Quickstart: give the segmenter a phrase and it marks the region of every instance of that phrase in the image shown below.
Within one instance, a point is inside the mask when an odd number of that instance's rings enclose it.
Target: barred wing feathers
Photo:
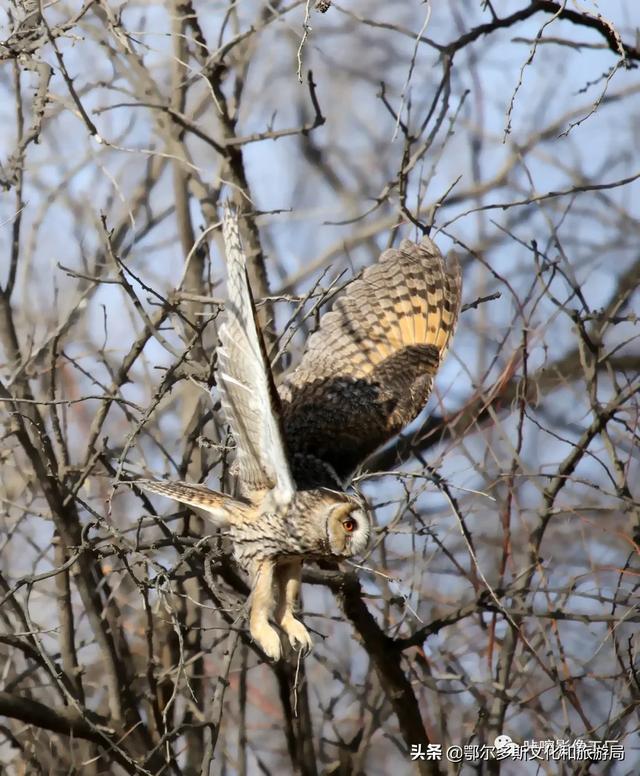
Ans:
[[[149,492],[164,496],[206,513],[218,527],[227,527],[233,520],[234,516],[238,517],[250,508],[242,502],[212,490],[202,485],[183,482],[169,482],[153,480],[137,480],[130,483]]]
[[[322,317],[318,330],[309,338],[301,363],[281,386],[283,420],[287,442],[294,461],[296,477],[303,480],[303,468],[311,466],[314,459],[329,464],[343,481],[369,455],[415,418],[427,401],[435,374],[446,352],[454,330],[460,306],[461,278],[457,262],[448,268],[438,249],[430,239],[425,238],[418,244],[404,240],[398,248],[385,251],[376,263],[350,284],[331,310]]]
[[[221,394],[223,409],[236,443],[236,460],[241,487],[245,493],[262,490],[271,490],[277,504],[283,506],[291,501],[295,488],[289,467],[281,426],[279,401],[255,313],[255,308],[247,278],[246,261],[241,244],[236,213],[226,204],[223,219],[223,232],[227,262],[228,284],[228,300],[225,306],[225,319],[219,333],[218,360],[218,384]]]

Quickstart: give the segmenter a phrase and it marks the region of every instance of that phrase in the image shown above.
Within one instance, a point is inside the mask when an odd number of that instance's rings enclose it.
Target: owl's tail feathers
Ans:
[[[228,527],[237,515],[248,508],[244,503],[201,485],[182,482],[170,482],[151,480],[136,480],[129,484],[147,491],[168,497],[188,506],[201,513],[210,520],[218,527]]]

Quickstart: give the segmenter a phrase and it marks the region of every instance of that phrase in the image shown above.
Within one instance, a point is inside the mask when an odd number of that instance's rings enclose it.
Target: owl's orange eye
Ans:
[[[353,532],[357,527],[357,523],[356,521],[352,519],[348,519],[343,522],[343,526],[345,531],[349,533]]]

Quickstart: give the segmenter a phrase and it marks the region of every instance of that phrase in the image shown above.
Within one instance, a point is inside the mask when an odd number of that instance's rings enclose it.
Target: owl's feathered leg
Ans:
[[[293,649],[309,652],[312,648],[313,642],[305,626],[295,618],[294,613],[298,600],[301,580],[302,560],[281,561],[277,564],[275,572],[278,585],[278,601],[275,618],[278,623],[286,633]]]
[[[275,562],[269,558],[254,565],[252,572],[252,583],[251,606],[249,620],[251,636],[262,649],[268,657],[277,661],[281,655],[281,643],[277,632],[269,623],[269,615],[273,607],[273,587]]]

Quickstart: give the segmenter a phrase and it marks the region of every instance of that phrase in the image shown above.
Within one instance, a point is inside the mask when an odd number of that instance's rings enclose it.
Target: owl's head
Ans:
[[[370,536],[370,520],[363,504],[353,498],[343,499],[327,506],[326,524],[325,526],[328,546],[332,555],[343,558],[349,558],[361,554],[367,547]]]

